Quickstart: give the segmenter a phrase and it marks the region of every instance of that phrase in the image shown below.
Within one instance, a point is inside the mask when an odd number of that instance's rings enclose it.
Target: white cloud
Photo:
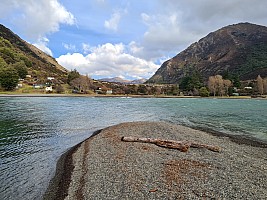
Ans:
[[[76,51],[77,50],[75,45],[71,44],[68,44],[64,43],[62,44],[65,49],[71,51]]]
[[[143,35],[143,40],[139,43],[143,51],[139,54],[142,58],[151,59],[158,59],[165,56],[167,57],[171,55],[173,56],[186,48],[192,43],[197,41],[212,31],[214,31],[224,26],[241,22],[248,22],[267,25],[267,17],[266,13],[267,1],[255,0],[256,1],[244,0],[234,0],[236,1],[228,0],[221,1],[207,0],[200,1],[192,0],[180,1],[174,0],[158,0],[154,9],[158,12],[154,12],[150,10],[146,10],[141,13],[140,17],[143,23],[147,28]]]
[[[47,0],[31,1],[27,0],[25,1],[20,1],[21,7],[22,10],[23,8],[23,18],[16,23],[20,23],[27,28],[23,30],[27,31],[28,36],[29,35],[33,38],[38,38],[49,33],[57,32],[59,29],[60,24],[64,24],[73,25],[75,22],[74,16],[69,12],[56,0]]]
[[[1,3],[0,13],[5,11],[5,16],[0,15],[1,18],[5,18],[10,17],[10,21],[22,30],[28,39],[29,40],[33,41],[33,43],[37,44],[36,46],[42,47],[42,50],[46,49],[49,51],[47,46],[48,42],[43,39],[47,37],[47,34],[53,33],[59,31],[60,24],[65,24],[72,25],[75,23],[75,19],[73,15],[69,12],[60,4],[58,0],[40,0],[36,1],[32,0],[3,0]]]
[[[128,45],[121,44],[113,44],[108,43],[92,48],[92,52],[85,56],[79,53],[69,54],[60,56],[57,60],[61,65],[69,69],[73,69],[75,68],[82,73],[85,74],[87,73],[95,76],[112,77],[119,76],[136,78],[134,77],[142,77],[147,78],[152,76],[155,71],[159,68],[159,65],[154,64],[153,62],[144,60],[136,57],[130,54],[127,49],[129,49]]]
[[[138,55],[142,53],[143,49],[144,48],[139,45],[141,44],[138,44],[134,41],[133,41],[129,43],[128,48],[129,46],[129,51],[134,55]]]
[[[143,40],[141,44],[143,46],[143,50],[142,55],[147,58],[154,59],[162,57],[174,52],[176,53],[183,48],[188,45],[192,42],[200,38],[201,34],[198,34],[192,31],[190,31],[184,27],[183,22],[182,14],[180,12],[176,12],[170,13],[169,11],[168,15],[159,14],[157,15],[149,15],[143,12],[141,15],[143,22],[147,27],[147,29],[143,36]]]
[[[53,54],[51,50],[47,47],[48,42],[49,44],[49,39],[48,39],[44,37],[42,38],[40,38],[37,42],[37,43],[32,44],[47,54],[51,56],[53,56]]]
[[[114,12],[109,20],[105,20],[104,25],[104,27],[110,30],[117,31],[118,27],[121,17],[121,13],[119,11],[115,11],[117,12]]]
[[[93,50],[93,47],[90,46],[90,44],[82,43],[82,49],[84,54],[87,54]]]

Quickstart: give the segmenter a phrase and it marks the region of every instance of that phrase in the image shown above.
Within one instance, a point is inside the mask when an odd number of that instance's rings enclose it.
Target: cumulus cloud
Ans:
[[[189,26],[196,25],[196,21],[197,22],[203,25],[209,25],[214,27],[217,23],[219,27],[223,24],[235,21],[248,21],[260,23],[266,23],[266,9],[267,3],[266,1],[258,0],[250,1],[252,0],[236,0],[234,1],[230,0],[218,1],[210,0],[194,1],[196,0],[179,1],[179,3],[175,0],[158,0],[160,6],[164,5],[165,13],[167,10],[171,12],[177,11],[182,13],[185,24],[186,22]]]
[[[82,49],[84,54],[87,54],[92,51],[92,46],[91,48],[90,44],[82,43]]]
[[[168,13],[168,15],[153,15],[151,16],[147,14],[143,13],[142,16],[143,22],[148,26],[147,30],[144,34],[143,39],[143,45],[149,50],[154,51],[161,49],[162,51],[171,50],[177,49],[177,46],[187,44],[193,40],[195,40],[200,36],[191,32],[186,32],[187,30],[182,27],[182,17],[180,13],[176,12],[177,13]]]
[[[46,39],[47,34],[59,31],[60,24],[65,24],[72,25],[75,23],[75,19],[73,15],[65,9],[65,7],[60,4],[57,0],[40,0],[36,1],[30,0],[2,0],[5,2],[1,2],[0,13],[5,12],[5,19],[10,16],[12,18],[11,20],[16,26],[21,28],[21,29],[29,40],[33,41],[36,45],[42,48],[42,50],[50,51],[47,46],[48,42]],[[0,15],[0,17],[4,17]]]
[[[167,14],[162,14],[150,15],[146,13],[142,13],[140,16],[143,22],[147,28],[143,35],[142,39],[138,44],[137,42],[130,44],[132,50],[134,55],[142,58],[147,60],[160,61],[163,57],[167,57],[171,55],[177,54],[179,50],[181,50],[187,45],[189,45],[192,40],[198,39],[199,35],[192,33],[187,33],[182,27],[182,18],[180,12],[176,12],[170,13]]]
[[[246,20],[254,22],[265,22],[266,18],[266,9],[267,3],[266,1],[256,0],[252,1],[248,0],[237,0],[233,1],[231,0],[217,1],[207,0],[199,1],[190,0],[181,2],[180,6],[186,8],[184,11],[185,14],[188,18],[196,20],[196,18],[201,22],[205,22],[215,24],[216,20],[220,23],[228,22],[235,20],[242,21]],[[172,4],[176,5],[174,0],[167,1]],[[163,0],[159,0],[162,2],[163,4]]]
[[[149,11],[141,13],[140,17],[143,23],[147,28],[143,36],[143,40],[139,43],[142,48],[142,53],[139,55],[147,59],[154,59],[173,54],[176,54],[183,50],[192,43],[197,41],[212,31],[214,31],[221,27],[240,22],[248,22],[267,25],[266,23],[267,19],[266,11],[267,3],[260,0],[251,1],[249,0],[234,0],[236,1],[228,0],[221,1],[207,0],[200,1],[192,0],[180,1],[174,0],[158,0],[157,2],[156,13]]]
[[[75,68],[79,71],[84,74],[88,73],[89,74],[97,76],[103,76],[110,77],[121,76],[131,78],[142,77],[147,78],[152,76],[155,71],[159,68],[159,66],[150,61],[138,58],[132,55],[128,52],[129,46],[121,43],[117,44],[105,43],[107,44],[101,45],[91,49],[93,51],[85,56],[79,53],[69,54],[60,56],[57,60],[61,65],[69,69],[73,69]]]
[[[48,39],[45,37],[41,38],[36,42],[38,43],[33,43],[34,47],[35,46],[47,54],[51,56],[53,56],[53,54],[51,50],[47,47],[48,42],[49,44],[49,39]]]

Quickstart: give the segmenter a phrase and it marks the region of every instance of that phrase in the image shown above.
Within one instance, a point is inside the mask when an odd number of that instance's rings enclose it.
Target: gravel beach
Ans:
[[[197,130],[164,122],[130,122],[109,127],[97,132],[90,138],[72,148],[61,157],[58,163],[56,174],[45,194],[44,199],[103,199],[107,200],[112,199],[267,199],[267,144],[244,143],[241,139],[238,143],[227,136],[221,137]],[[190,148],[188,152],[182,152],[178,150],[160,147],[153,144],[121,141],[124,136],[146,137],[182,141],[192,141],[204,144],[219,146],[222,152],[215,152],[202,148]]]

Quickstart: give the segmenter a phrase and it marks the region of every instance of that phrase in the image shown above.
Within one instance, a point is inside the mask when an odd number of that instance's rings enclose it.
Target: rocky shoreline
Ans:
[[[125,123],[106,128],[97,132],[88,139],[72,148],[63,155],[61,157],[57,165],[57,172],[45,194],[43,199],[197,199],[201,198],[212,199],[264,199],[267,195],[267,186],[265,183],[267,179],[267,151],[266,144],[243,142],[237,139],[233,140],[225,136],[219,137],[213,134],[185,127],[163,122],[133,122],[131,123]],[[191,141],[219,146],[223,150],[219,153],[200,148],[190,148],[188,152],[183,152],[173,149],[163,148],[152,144],[124,142],[120,140],[124,136],[145,137],[167,139],[181,141]]]

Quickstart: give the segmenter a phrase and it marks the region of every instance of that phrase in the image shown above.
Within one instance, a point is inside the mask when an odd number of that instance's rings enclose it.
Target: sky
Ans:
[[[95,79],[117,77],[132,80],[142,78],[150,78],[163,63],[185,49],[191,44],[199,40],[211,32],[228,25],[246,22],[267,26],[267,1],[259,0],[156,0],[79,0],[72,1],[68,0],[0,0],[0,23],[10,29],[23,39],[39,48],[56,59],[60,64],[69,70],[77,70],[82,74],[86,74]]]

